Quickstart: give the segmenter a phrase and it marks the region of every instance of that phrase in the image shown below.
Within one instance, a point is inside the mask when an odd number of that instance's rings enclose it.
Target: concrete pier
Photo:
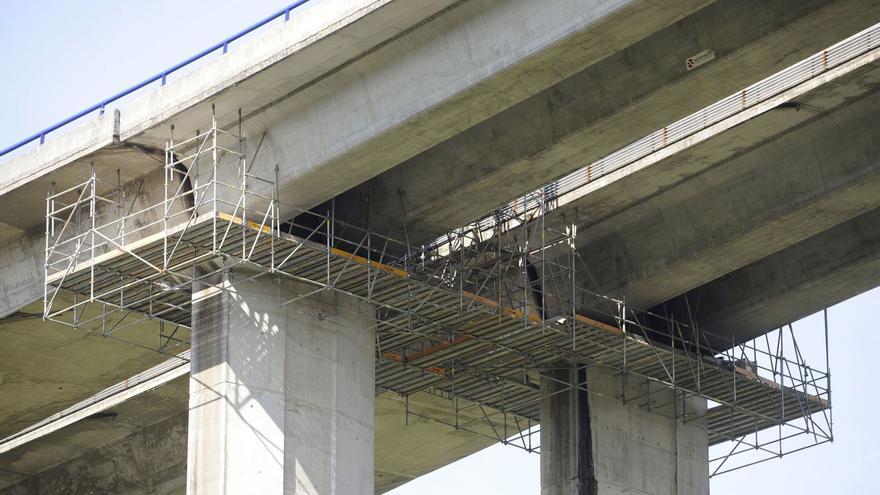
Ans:
[[[232,272],[194,294],[193,359],[190,383],[187,488],[188,494],[254,493],[373,494],[374,422],[374,332],[370,307],[336,293],[323,292],[283,305],[297,293],[309,290],[265,277],[255,281],[240,272]]]
[[[707,462],[708,438],[705,423],[695,418],[705,412],[706,402],[701,399],[688,399],[683,407],[681,401],[672,401],[673,391],[629,376],[626,380],[619,374],[605,368],[562,365],[545,372],[541,381],[543,400],[541,406],[541,495],[675,494],[679,495],[708,494],[709,486]],[[677,412],[670,402],[678,405]]]

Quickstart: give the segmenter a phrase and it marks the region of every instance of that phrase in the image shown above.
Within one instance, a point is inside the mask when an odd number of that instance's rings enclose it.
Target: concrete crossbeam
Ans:
[[[880,209],[874,209],[697,288],[654,309],[660,312],[666,311],[690,319],[688,309],[702,329],[715,334],[729,336],[737,341],[744,341],[760,335],[770,329],[776,328],[822,310],[875,287],[880,281]]]
[[[160,89],[120,111],[119,125],[83,137],[87,144],[68,137],[49,148],[14,159],[0,171],[0,199],[13,191],[19,202],[42,196],[49,174],[71,164],[75,168],[110,151],[115,139],[149,148],[162,148],[174,123],[176,136],[191,136],[198,129],[204,129],[212,105],[217,107],[221,126],[235,127],[239,108],[243,111],[245,132],[252,138],[252,151],[265,131],[265,140],[256,167],[281,165],[281,190],[290,205],[308,208],[360,183],[619,50],[711,2],[707,0],[686,0],[670,5],[644,0],[516,0],[452,1],[326,0],[308,4],[297,22],[291,22]],[[25,217],[14,222],[19,227],[35,217],[22,207]],[[51,177],[60,181],[72,172],[66,170]]]
[[[875,192],[880,185],[880,146],[875,138],[880,132],[874,115],[880,106],[880,97],[872,94],[826,114],[804,120],[810,111],[778,110],[735,128],[713,143],[692,148],[660,165],[657,173],[644,175],[640,184],[629,183],[628,191],[634,192],[649,183],[659,183],[666,176],[676,179],[617,211],[579,229],[580,251],[592,275],[591,282],[606,292],[622,294],[636,307],[651,307],[847,221],[878,206]],[[786,129],[772,138],[760,138],[775,127]],[[588,209],[592,200],[587,198],[580,207]],[[596,211],[587,211],[586,216],[596,215]]]
[[[880,15],[880,6],[864,2],[806,2],[790,0],[775,2],[721,0],[714,3],[662,29],[422,153],[338,198],[335,206],[354,223],[369,225],[403,239],[405,210],[406,234],[413,243],[424,242],[477,218],[514,197],[599,158],[686,115],[693,112],[841,39],[841,31],[850,34],[869,25],[864,13],[873,11]],[[687,71],[683,62],[688,56],[708,48],[715,50],[716,59],[697,70]],[[366,196],[371,201],[368,214],[363,207]]]

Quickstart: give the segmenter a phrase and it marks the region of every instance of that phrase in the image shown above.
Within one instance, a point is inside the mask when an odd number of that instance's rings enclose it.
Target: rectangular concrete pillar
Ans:
[[[247,282],[245,274],[231,272],[193,294],[192,372],[190,382],[187,487],[188,494],[373,494],[374,418],[374,329],[372,309],[350,297],[327,291],[281,306],[299,287],[265,277]]]
[[[605,368],[592,367],[588,369],[563,365],[545,372],[541,380],[542,399],[541,410],[541,495],[601,495],[624,494],[657,495],[704,495],[709,493],[708,472],[708,437],[705,423],[695,418],[705,412],[706,402],[701,399],[687,399],[683,407],[681,401],[672,401],[672,391],[658,384],[639,380],[631,375],[625,382],[619,374]],[[580,383],[580,388],[572,387],[571,383]],[[673,409],[673,402],[678,403],[678,410]]]

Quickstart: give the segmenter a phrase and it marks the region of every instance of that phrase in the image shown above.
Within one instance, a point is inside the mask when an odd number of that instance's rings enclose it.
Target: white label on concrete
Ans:
[[[690,57],[686,61],[686,69],[689,71],[694,69],[715,59],[715,53],[713,49],[708,49],[700,52]]]

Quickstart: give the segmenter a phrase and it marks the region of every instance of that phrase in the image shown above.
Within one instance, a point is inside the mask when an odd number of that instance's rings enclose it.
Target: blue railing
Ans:
[[[275,20],[284,17],[285,21],[289,20],[291,11],[308,2],[310,0],[299,0],[278,11],[247,28],[194,55],[175,65],[90,107],[83,110],[0,151],[1,157],[26,145],[37,140],[43,145],[46,135],[98,110],[102,115],[106,107],[116,101],[157,81],[161,81],[161,85],[165,85],[167,77],[178,70],[203,58],[221,49],[224,54],[228,51],[229,44],[241,38]]]

